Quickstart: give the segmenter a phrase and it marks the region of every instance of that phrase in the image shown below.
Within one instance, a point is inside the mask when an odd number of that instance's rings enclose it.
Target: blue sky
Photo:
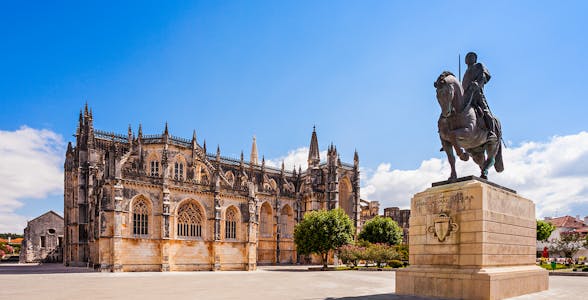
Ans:
[[[287,159],[308,147],[312,127],[316,124],[321,150],[334,141],[344,161],[351,161],[354,149],[359,151],[366,197],[383,202],[385,206],[406,206],[408,194],[424,184],[416,182],[410,191],[399,192],[393,188],[406,171],[420,173],[427,162],[439,162],[439,173],[444,173],[444,153],[440,153],[436,122],[439,112],[432,83],[443,70],[458,71],[458,56],[474,50],[493,75],[485,90],[491,109],[503,122],[504,138],[515,152],[527,145],[535,152],[511,156],[520,160],[545,154],[561,137],[575,148],[585,140],[586,121],[585,72],[588,68],[588,42],[585,17],[588,5],[581,1],[481,1],[239,1],[97,2],[92,4],[75,2],[46,3],[34,2],[0,4],[0,113],[0,150],[27,133],[50,138],[44,147],[32,147],[44,153],[59,153],[75,130],[78,112],[87,101],[94,111],[95,128],[124,133],[130,123],[135,131],[140,122],[146,134],[162,132],[166,120],[173,135],[190,138],[193,130],[212,148],[219,144],[223,155],[238,156],[241,150],[249,153],[252,135],[256,135],[260,154],[271,160]],[[0,200],[0,208],[15,218],[33,217],[49,209],[62,210],[61,180],[33,196],[16,194],[8,200]],[[559,208],[534,199],[544,214],[588,214],[588,185],[579,179],[580,191]],[[510,183],[532,167],[510,168],[507,160],[505,174],[490,174],[500,183],[517,188],[525,195],[548,199],[554,192],[538,193],[529,183],[537,178]],[[588,178],[585,161],[588,156],[582,147],[565,164],[575,166],[575,179]],[[551,181],[562,181],[561,173],[544,174]],[[14,180],[6,168],[1,181]],[[377,175],[394,175],[389,179],[378,182]],[[541,161],[550,164],[550,156]]]

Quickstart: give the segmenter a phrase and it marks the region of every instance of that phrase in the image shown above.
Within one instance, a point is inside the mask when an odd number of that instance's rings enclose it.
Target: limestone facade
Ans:
[[[358,229],[360,220],[359,187],[359,159],[356,151],[353,164],[342,163],[334,145],[329,146],[326,162],[321,162],[316,131],[312,132],[307,170],[288,170],[266,166],[264,158],[258,164],[257,149],[254,139],[250,161],[245,161],[242,152],[239,160],[221,156],[220,148],[214,153],[208,153],[205,141],[201,146],[194,133],[191,140],[169,135],[167,124],[162,134],[144,136],[140,125],[136,137],[130,126],[127,135],[109,133],[94,129],[92,112],[87,107],[80,114],[75,144],[69,143],[66,155],[64,191],[65,231],[64,263],[71,266],[88,264],[104,271],[174,271],[197,270],[254,270],[258,264],[293,263],[299,261],[293,241],[293,229],[307,211],[342,207]]]
[[[380,204],[379,201],[370,201],[362,199],[360,201],[360,226],[363,227],[363,226],[367,221],[372,219],[379,215],[379,208]]]
[[[19,260],[21,263],[42,262],[61,262],[63,258],[62,251],[64,232],[64,219],[58,214],[53,211],[50,211],[28,222],[27,226],[24,230],[24,236],[21,245],[21,250]]]

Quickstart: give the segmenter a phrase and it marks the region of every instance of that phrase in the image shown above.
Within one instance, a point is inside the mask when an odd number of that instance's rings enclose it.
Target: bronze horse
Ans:
[[[455,157],[453,151],[454,148],[457,154],[463,161],[467,161],[471,155],[476,164],[481,168],[481,178],[487,179],[489,169],[493,166],[498,173],[504,170],[502,155],[502,135],[500,122],[495,118],[495,133],[497,138],[489,137],[489,132],[481,116],[477,113],[472,104],[472,99],[465,99],[463,89],[458,79],[450,72],[445,71],[438,78],[434,84],[436,88],[436,96],[441,108],[441,114],[438,121],[438,128],[443,148],[447,155],[451,168],[451,174],[448,180],[455,180],[457,176],[455,168]]]

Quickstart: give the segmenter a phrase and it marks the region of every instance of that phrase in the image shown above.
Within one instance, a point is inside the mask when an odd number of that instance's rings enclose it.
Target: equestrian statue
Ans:
[[[441,109],[441,114],[438,121],[438,128],[442,146],[442,151],[446,152],[451,168],[451,173],[449,180],[457,180],[454,151],[463,161],[467,161],[471,156],[482,172],[480,178],[487,179],[489,169],[493,166],[497,172],[502,172],[504,168],[502,154],[502,133],[500,121],[490,112],[483,90],[485,84],[492,78],[485,66],[477,61],[477,55],[471,52],[466,55],[465,61],[468,66],[464,76],[462,85],[452,72],[445,71],[438,77],[434,84],[436,91],[436,96]]]

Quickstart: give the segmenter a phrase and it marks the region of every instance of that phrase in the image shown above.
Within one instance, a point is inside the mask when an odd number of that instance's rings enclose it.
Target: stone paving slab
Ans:
[[[401,296],[395,295],[395,272],[327,271],[308,271],[308,266],[265,266],[254,272],[237,271],[225,272],[114,273],[100,273],[84,268],[68,268],[54,264],[37,265],[0,264],[0,299],[154,299],[277,299],[281,300],[294,299],[371,299],[379,300],[388,299],[426,300],[431,298]],[[544,292],[513,298],[512,299],[580,299],[588,293],[588,277],[576,277],[550,276],[550,290]]]

